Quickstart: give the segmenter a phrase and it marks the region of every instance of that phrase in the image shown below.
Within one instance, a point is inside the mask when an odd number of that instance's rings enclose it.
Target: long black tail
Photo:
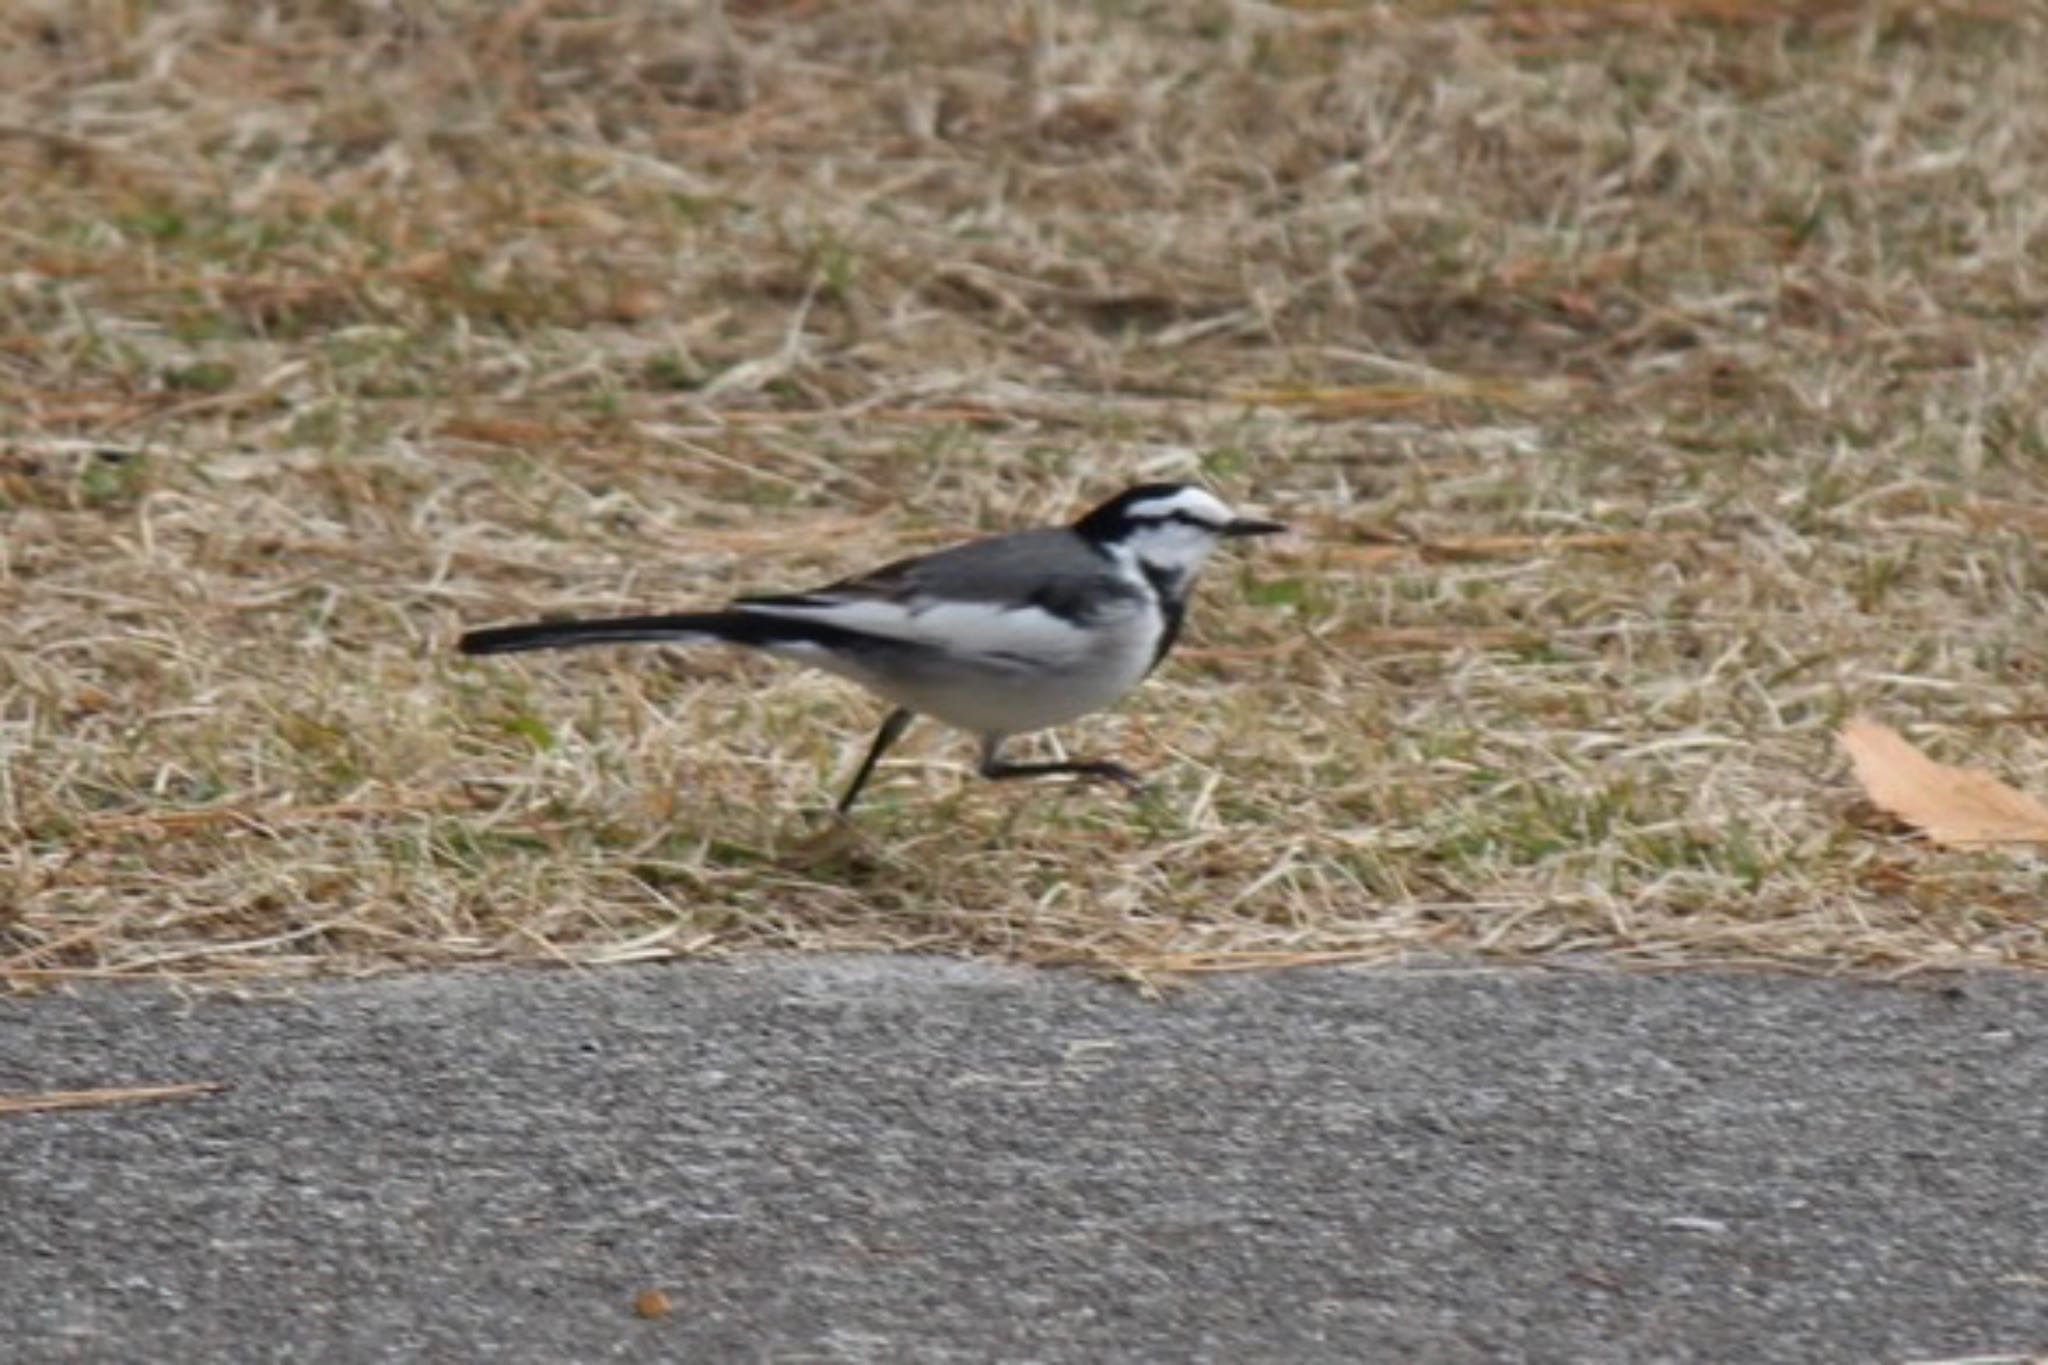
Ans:
[[[467,632],[459,639],[458,650],[465,655],[481,655],[608,644],[645,643],[684,643],[720,640],[756,644],[757,624],[735,612],[706,612],[583,620],[547,621]]]
[[[752,612],[742,609],[587,620],[547,621],[467,632],[458,641],[458,650],[468,656],[611,644],[721,642],[782,652],[778,647],[816,646],[845,657],[884,655],[903,650],[905,643],[821,621]]]

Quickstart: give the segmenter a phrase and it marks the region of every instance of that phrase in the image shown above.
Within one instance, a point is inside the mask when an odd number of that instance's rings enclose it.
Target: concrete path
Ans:
[[[1982,976],[1918,988],[1734,976],[1527,972],[1293,973],[1206,983],[1157,1004],[1081,976],[893,959],[801,959],[574,974],[497,973],[390,979],[247,1003],[132,988],[0,1001],[0,1092],[225,1080],[226,1092],[153,1105],[0,1116],[0,1360],[39,1361],[1557,1361],[1872,1362],[2005,1357],[2048,1349],[2048,980]],[[646,1290],[667,1295],[667,1316],[635,1314]]]

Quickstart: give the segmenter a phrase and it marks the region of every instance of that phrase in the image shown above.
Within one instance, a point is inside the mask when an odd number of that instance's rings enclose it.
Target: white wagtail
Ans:
[[[550,621],[475,631],[460,637],[460,652],[475,655],[617,643],[727,643],[746,646],[848,677],[893,704],[836,810],[848,812],[880,759],[920,713],[979,736],[981,775],[994,780],[1065,773],[1140,788],[1133,773],[1108,761],[1009,763],[999,753],[1007,737],[1049,728],[1111,705],[1136,686],[1164,657],[1180,632],[1195,574],[1221,540],[1282,532],[1279,523],[1242,517],[1198,486],[1156,482],[1130,488],[1068,526],[994,536],[895,563],[800,594],[740,598],[723,610],[591,620]]]

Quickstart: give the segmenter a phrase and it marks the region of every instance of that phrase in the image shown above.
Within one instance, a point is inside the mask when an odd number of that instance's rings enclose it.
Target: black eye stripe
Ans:
[[[1217,524],[1181,509],[1173,509],[1167,512],[1145,514],[1133,518],[1134,523],[1141,526],[1148,525],[1158,525],[1170,522],[1191,526],[1214,533],[1221,529]]]

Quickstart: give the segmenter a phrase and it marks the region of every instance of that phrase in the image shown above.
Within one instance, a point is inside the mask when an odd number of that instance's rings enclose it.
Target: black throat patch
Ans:
[[[1185,577],[1138,558],[1137,566],[1155,595],[1162,614],[1164,624],[1150,667],[1155,669],[1176,642],[1184,622],[1186,609]]]

